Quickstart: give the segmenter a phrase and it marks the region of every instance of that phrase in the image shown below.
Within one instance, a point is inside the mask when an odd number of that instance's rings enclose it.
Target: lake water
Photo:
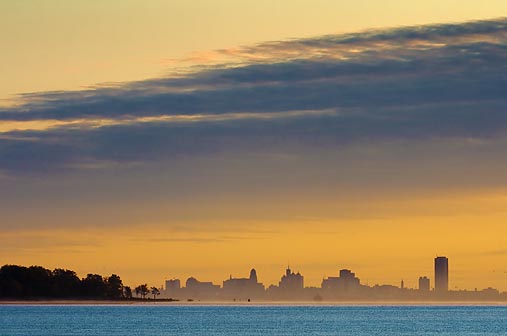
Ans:
[[[501,306],[268,306],[198,306],[144,305],[0,305],[0,336],[75,335],[134,335],[138,336],[155,335],[350,335],[507,335],[507,307]]]

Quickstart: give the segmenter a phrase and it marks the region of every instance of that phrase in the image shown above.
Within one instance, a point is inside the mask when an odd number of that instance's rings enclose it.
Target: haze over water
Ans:
[[[134,335],[139,336],[180,335],[318,335],[418,335],[505,335],[507,320],[507,307],[501,306],[192,306],[139,306],[49,305],[43,306],[15,305],[13,306],[0,306],[0,335],[18,336],[25,335],[37,336]]]

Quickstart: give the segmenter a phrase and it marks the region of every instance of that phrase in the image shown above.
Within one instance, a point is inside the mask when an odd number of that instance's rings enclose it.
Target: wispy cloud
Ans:
[[[54,231],[50,234],[43,232],[29,232],[25,231],[9,232],[4,231],[0,240],[0,251],[11,251],[15,250],[18,253],[35,253],[38,251],[49,251],[61,249],[61,248],[70,249],[74,252],[78,249],[86,249],[95,248],[101,246],[101,243],[95,240],[83,240],[71,235],[56,235]]]
[[[230,236],[220,235],[222,236],[206,237],[177,237],[155,238],[142,238],[134,239],[132,240],[140,242],[157,243],[212,243],[231,242],[254,239],[252,237],[236,236]]]

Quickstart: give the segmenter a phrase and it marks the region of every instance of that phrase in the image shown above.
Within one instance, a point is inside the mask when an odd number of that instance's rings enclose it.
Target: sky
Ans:
[[[120,274],[126,284],[162,284],[165,279],[194,277],[219,284],[230,275],[244,277],[253,266],[264,284],[277,283],[287,264],[303,273],[306,285],[319,287],[323,277],[336,276],[340,268],[351,268],[364,284],[399,284],[402,279],[407,287],[416,287],[419,275],[433,277],[433,257],[444,254],[450,258],[450,288],[507,288],[507,181],[505,177],[507,144],[507,3],[503,1],[409,1],[106,1],[0,1],[0,74],[0,263],[70,268],[80,273]]]

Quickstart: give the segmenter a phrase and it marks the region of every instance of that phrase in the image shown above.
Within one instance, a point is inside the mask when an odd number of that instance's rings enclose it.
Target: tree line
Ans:
[[[136,296],[137,297],[141,296],[142,299],[145,299],[147,295],[151,293],[152,296],[153,294],[153,299],[156,299],[157,296],[161,294],[159,289],[157,287],[153,287],[149,288],[147,284],[142,284],[134,288]]]
[[[0,268],[0,298],[26,299],[29,298],[59,298],[63,299],[67,298],[86,299],[132,299],[132,293],[131,288],[123,285],[121,278],[115,274],[106,277],[96,274],[89,274],[85,277],[80,279],[74,271],[60,268],[50,270],[40,266],[33,266],[27,267],[15,265],[5,265]]]

